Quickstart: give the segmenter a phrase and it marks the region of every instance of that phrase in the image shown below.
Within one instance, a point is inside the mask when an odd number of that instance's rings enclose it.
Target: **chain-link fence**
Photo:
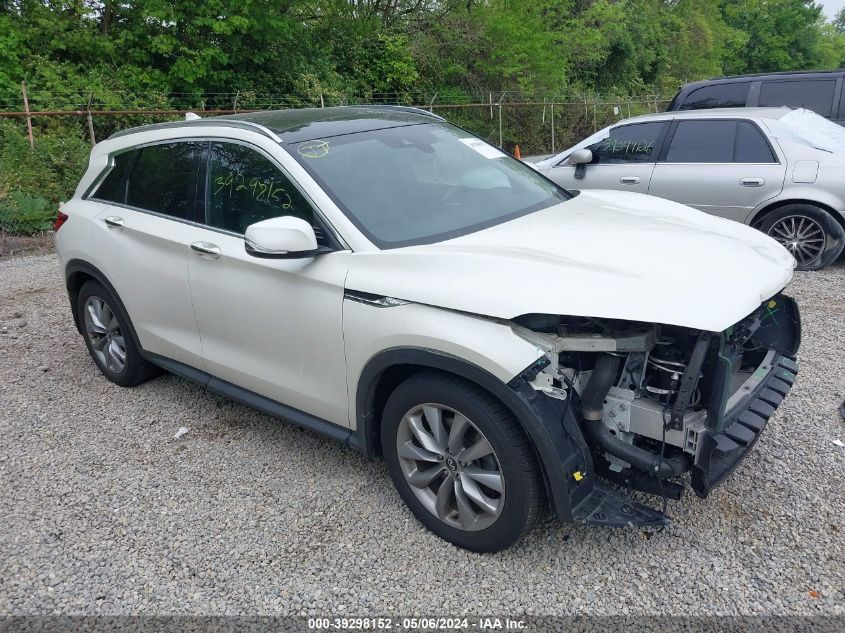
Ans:
[[[620,119],[665,109],[670,100],[660,95],[613,98],[608,97],[540,94],[529,95],[515,91],[452,95],[433,93],[374,93],[366,95],[316,94],[305,97],[244,92],[203,94],[199,95],[181,93],[117,94],[104,99],[78,93],[30,92],[23,85],[22,96],[16,109],[14,102],[3,102],[0,118],[14,118],[27,123],[32,143],[36,143],[39,128],[72,123],[91,143],[104,138],[115,131],[142,124],[176,119],[188,112],[195,112],[203,116],[295,107],[323,107],[369,103],[407,105],[429,110],[511,152],[519,144],[522,155],[551,153],[564,149],[592,133]]]

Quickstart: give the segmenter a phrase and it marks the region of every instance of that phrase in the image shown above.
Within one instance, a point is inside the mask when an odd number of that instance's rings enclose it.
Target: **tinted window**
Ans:
[[[693,91],[685,98],[679,109],[683,110],[704,109],[726,107],[744,107],[751,82],[734,82],[704,86]]]
[[[666,158],[666,162],[709,163],[767,163],[776,162],[771,150],[763,135],[756,126],[747,121],[726,121],[707,120],[703,121],[680,121],[669,147]]]
[[[570,196],[530,167],[466,132],[444,123],[430,123],[355,133],[287,145],[289,151],[311,174],[347,215],[373,243],[383,248],[433,242],[477,231],[567,201]]]
[[[681,121],[678,125],[670,145],[666,158],[666,162],[721,163],[728,163],[733,161],[736,126],[736,121],[710,121]]]
[[[188,220],[194,220],[194,213],[196,193],[196,171],[202,144],[185,142],[155,145],[142,148],[137,158],[129,178],[128,189],[128,204],[137,207]]]
[[[832,79],[824,79],[822,80],[764,81],[761,87],[759,101],[759,106],[778,106],[801,107],[809,109],[825,117],[831,116],[834,91],[836,82]]]
[[[301,218],[313,225],[315,216],[310,205],[282,172],[268,159],[256,151],[245,146],[231,143],[213,143],[212,148],[210,170],[210,194],[208,216],[208,225],[242,234],[249,225],[270,218],[289,215]]]
[[[768,163],[777,162],[770,147],[762,133],[755,125],[747,121],[740,121],[737,125],[737,132],[734,153],[734,162],[741,163]]]
[[[653,155],[662,130],[668,124],[661,122],[653,122],[616,127],[610,130],[609,137],[588,147],[593,153],[593,164],[608,164],[649,162],[654,160]]]
[[[113,157],[113,166],[92,197],[101,200],[113,202],[125,203],[126,195],[125,181],[123,179],[124,173],[132,155],[132,151],[128,151],[117,155]]]

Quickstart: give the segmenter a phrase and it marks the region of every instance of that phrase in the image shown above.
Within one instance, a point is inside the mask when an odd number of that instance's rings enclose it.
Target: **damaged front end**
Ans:
[[[529,378],[532,389],[566,402],[566,411],[577,419],[589,449],[590,466],[572,485],[573,509],[580,502],[596,505],[595,495],[576,493],[596,475],[634,490],[680,499],[684,487],[681,476],[689,472],[691,487],[702,498],[725,479],[753,446],[770,418],[795,381],[798,369],[795,360],[801,333],[799,310],[793,299],[779,294],[768,300],[746,318],[722,332],[709,332],[674,326],[602,319],[531,314],[514,319],[513,331],[545,352]]]

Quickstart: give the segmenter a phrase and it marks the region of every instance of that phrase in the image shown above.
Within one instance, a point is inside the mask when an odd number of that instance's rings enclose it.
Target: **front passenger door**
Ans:
[[[593,152],[593,162],[586,166],[584,178],[575,178],[575,167],[563,161],[549,170],[547,176],[557,183],[569,189],[613,189],[647,193],[651,176],[664,134],[670,123],[660,121],[622,125],[611,129],[608,137],[588,147]]]
[[[313,205],[270,156],[254,146],[232,142],[212,142],[209,155],[204,224],[195,227],[190,238],[189,281],[201,339],[202,357],[207,371],[222,380],[342,426],[349,426],[345,361],[342,328],[342,304],[350,251],[337,251],[302,259],[263,259],[247,254],[243,234],[248,225],[277,216],[294,215],[320,227]]]

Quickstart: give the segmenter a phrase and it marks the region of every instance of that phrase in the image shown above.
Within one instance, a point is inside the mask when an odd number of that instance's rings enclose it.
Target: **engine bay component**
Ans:
[[[612,430],[602,422],[605,399],[617,374],[620,363],[620,357],[602,353],[597,359],[591,376],[581,397],[582,415],[585,421],[585,429],[589,438],[596,444],[612,455],[658,478],[669,478],[677,476],[689,469],[690,464],[688,459],[682,455],[677,455],[667,458],[640,448],[616,438]]]
[[[624,353],[650,351],[655,346],[655,327],[644,324],[634,328],[630,323],[603,321],[592,319],[564,319],[547,315],[525,315],[514,320],[513,328],[517,334],[539,346],[546,352],[556,354],[562,352],[615,352]]]
[[[703,497],[724,478],[755,441],[795,378],[798,369],[790,357],[800,340],[800,318],[794,300],[779,294],[765,302],[749,316],[722,332],[710,332],[675,326],[574,317],[553,317],[546,315],[524,315],[512,325],[516,333],[540,347],[549,362],[538,366],[527,380],[533,388],[572,403],[580,413],[581,426],[591,450],[596,472],[632,488],[664,496],[678,497],[684,485],[666,481],[691,471],[693,489]]]

